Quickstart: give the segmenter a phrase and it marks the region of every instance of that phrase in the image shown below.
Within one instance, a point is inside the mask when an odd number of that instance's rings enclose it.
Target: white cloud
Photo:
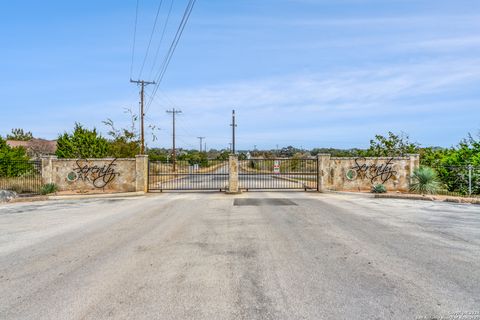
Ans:
[[[241,128],[239,138],[249,145],[256,141],[273,144],[278,140],[309,144],[314,144],[312,137],[320,144],[324,141],[335,141],[341,143],[367,141],[366,136],[377,130],[401,129],[412,126],[412,121],[420,120],[416,116],[424,116],[436,108],[455,108],[451,105],[441,104],[438,100],[433,103],[427,99],[431,96],[449,95],[456,92],[464,86],[480,82],[480,60],[439,60],[426,63],[405,63],[394,67],[370,68],[324,74],[299,74],[269,79],[254,80],[167,92],[170,96],[175,97],[176,104],[184,110],[184,116],[178,121],[196,135],[208,135],[210,143],[222,146],[227,145],[229,137],[230,110],[236,107]],[[159,112],[152,107],[152,118],[163,118],[163,110]],[[165,122],[166,133],[169,132],[169,123]],[[194,136],[188,143],[196,145]],[[440,112],[432,117],[447,116]],[[471,104],[467,104],[465,108],[471,108]],[[461,108],[462,101],[456,107]]]

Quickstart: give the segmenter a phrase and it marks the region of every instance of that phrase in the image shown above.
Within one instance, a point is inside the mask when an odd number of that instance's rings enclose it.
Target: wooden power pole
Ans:
[[[172,114],[172,119],[173,123],[172,128],[173,126],[173,133],[172,137],[173,141],[172,152],[172,158],[173,170],[175,173],[176,169],[176,150],[175,139],[176,131],[175,122],[176,114],[179,114],[183,112],[180,110],[175,110],[175,108],[171,109],[173,110],[167,110],[167,113]]]
[[[145,143],[144,124],[144,115],[145,117],[144,108],[144,89],[146,85],[155,84],[157,83],[153,82],[150,82],[142,80],[134,80],[130,79],[130,82],[141,86],[140,95],[140,119],[141,123],[140,127],[141,131],[141,150],[140,152],[142,155],[145,154]]]

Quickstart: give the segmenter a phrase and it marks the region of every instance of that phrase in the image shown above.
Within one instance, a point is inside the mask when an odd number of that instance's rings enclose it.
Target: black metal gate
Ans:
[[[174,162],[168,161],[149,161],[149,180],[148,185],[150,191],[183,190],[217,190],[222,191],[226,190],[228,186],[229,172],[228,160],[205,160],[196,162],[183,160],[178,160]]]
[[[38,194],[41,192],[42,184],[42,164],[40,160],[0,160],[0,190],[4,189],[14,191],[20,194]]]
[[[309,190],[318,190],[318,159],[301,159],[289,158],[287,159],[251,159],[239,161],[239,185],[242,190],[254,190],[259,189],[268,190],[281,189],[283,190],[296,189],[308,191]]]

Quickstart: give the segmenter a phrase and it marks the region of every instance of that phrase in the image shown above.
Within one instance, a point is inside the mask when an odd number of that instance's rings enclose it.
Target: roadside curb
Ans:
[[[2,204],[22,203],[31,202],[45,201],[49,200],[49,198],[48,196],[35,196],[31,197],[19,197],[12,199],[9,201],[1,203]]]
[[[114,198],[133,197],[142,196],[146,195],[146,193],[142,191],[138,192],[117,193],[101,194],[95,194],[73,195],[58,195],[48,196],[48,200],[64,200],[85,199],[106,198]]]
[[[74,195],[60,195],[44,196],[22,197],[18,197],[11,200],[7,202],[1,202],[0,204],[24,203],[31,202],[35,202],[53,200],[70,200],[91,199],[114,198],[136,197],[148,195],[144,192],[129,192],[127,193],[122,193],[100,194],[96,194]]]
[[[373,198],[384,199],[396,199],[413,200],[432,201],[447,202],[451,203],[468,204],[480,205],[480,199],[464,198],[452,198],[454,197],[439,198],[434,196],[420,195],[412,195],[392,194],[375,194]]]

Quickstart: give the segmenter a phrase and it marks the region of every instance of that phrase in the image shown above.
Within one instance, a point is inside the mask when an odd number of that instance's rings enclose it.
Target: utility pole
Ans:
[[[232,124],[229,126],[232,126],[232,154],[235,154],[236,152],[235,145],[236,141],[235,134],[236,128],[237,126],[235,120],[235,110],[232,110]]]
[[[173,136],[172,134],[173,141],[172,154],[173,172],[177,171],[176,170],[176,156],[175,137],[175,122],[176,114],[179,114],[183,112],[180,110],[175,110],[175,108],[171,109],[173,110],[167,110],[166,112],[170,114],[172,114],[173,128]]]
[[[155,84],[156,84],[154,81],[152,82],[141,80],[134,80],[130,79],[130,82],[141,86],[140,95],[140,116],[141,126],[140,124],[141,130],[141,149],[140,153],[143,155],[145,152],[145,144],[144,125],[144,115],[145,117],[144,110],[144,89],[146,85]]]
[[[232,150],[232,144],[230,141],[229,146],[230,153]]]
[[[199,146],[200,144],[199,152],[202,152],[202,145],[203,139],[207,138],[205,137],[197,137],[199,140]]]

